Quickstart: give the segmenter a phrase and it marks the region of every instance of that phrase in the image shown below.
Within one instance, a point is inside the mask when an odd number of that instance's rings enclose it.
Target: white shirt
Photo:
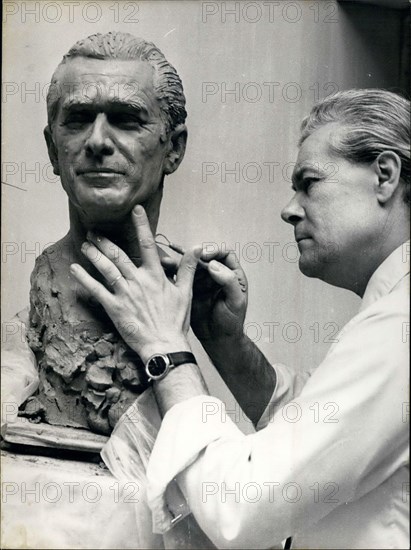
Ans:
[[[276,365],[278,380],[272,399],[260,421],[255,434],[244,435],[225,413],[224,404],[212,396],[197,396],[174,406],[164,417],[147,469],[149,504],[153,512],[153,524],[156,532],[164,532],[170,527],[170,514],[166,506],[165,491],[168,483],[176,477],[199,524],[218,548],[270,548],[291,535],[294,548],[408,548],[409,469],[408,464],[408,336],[409,332],[408,297],[408,242],[391,254],[378,268],[368,283],[360,311],[343,329],[323,361],[301,389],[294,374],[282,366]]]

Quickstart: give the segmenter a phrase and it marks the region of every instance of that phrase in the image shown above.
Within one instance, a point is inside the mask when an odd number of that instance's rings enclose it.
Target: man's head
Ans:
[[[308,276],[320,278],[334,285],[349,288],[360,294],[372,273],[391,251],[405,240],[408,233],[410,192],[409,101],[395,94],[382,90],[348,90],[327,98],[316,105],[302,123],[299,154],[293,176],[294,197],[282,212],[283,219],[293,225],[300,252],[300,270]]]
[[[48,122],[45,132],[49,153],[55,172],[60,176],[71,203],[84,219],[92,223],[121,221],[127,215],[135,204],[140,203],[150,210],[158,210],[161,199],[163,176],[171,173],[179,166],[184,154],[186,141],[185,100],[181,81],[175,70],[154,44],[125,33],[116,32],[93,35],[76,43],[64,57],[53,76],[47,100]]]

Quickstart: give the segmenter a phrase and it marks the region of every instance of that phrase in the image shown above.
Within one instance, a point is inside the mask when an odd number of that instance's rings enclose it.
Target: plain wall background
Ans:
[[[333,91],[355,87],[384,87],[397,90],[401,80],[402,11],[344,2],[284,1],[273,2],[226,2],[168,1],[124,2],[81,2],[70,11],[66,3],[41,2],[6,2],[4,31],[3,166],[3,221],[3,322],[28,304],[29,278],[36,257],[46,245],[62,237],[68,230],[67,199],[50,167],[42,132],[46,122],[46,89],[53,71],[73,42],[92,33],[120,30],[151,40],[160,48],[182,77],[187,100],[189,139],[185,159],[176,173],[167,178],[159,228],[173,241],[186,247],[196,243],[224,243],[238,250],[251,287],[247,331],[272,361],[279,361],[301,368],[318,364],[328,349],[331,337],[355,313],[360,300],[352,294],[299,274],[292,228],[280,220],[280,211],[292,194],[287,176],[296,157],[300,122],[316,99]],[[207,369],[212,390],[226,400],[228,395],[216,374]],[[236,90],[238,94],[225,94],[223,90]],[[224,174],[224,168],[238,172]],[[205,96],[205,89],[216,92]]]

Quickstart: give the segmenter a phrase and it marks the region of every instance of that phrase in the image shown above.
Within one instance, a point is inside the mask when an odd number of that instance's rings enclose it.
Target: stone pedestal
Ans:
[[[116,480],[104,466],[92,463],[30,455],[16,454],[2,451],[2,548],[63,549],[91,549],[95,548],[114,549],[163,548],[162,537],[151,535],[151,517],[142,497],[140,489],[136,484]]]

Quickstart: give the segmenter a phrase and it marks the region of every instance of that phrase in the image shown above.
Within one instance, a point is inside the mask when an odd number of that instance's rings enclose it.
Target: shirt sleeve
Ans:
[[[276,384],[271,398],[268,404],[256,426],[256,430],[258,431],[266,427],[278,410],[300,394],[303,388],[311,374],[310,372],[306,371],[300,373],[289,368],[285,365],[277,363],[272,366],[276,374]]]
[[[209,396],[198,396],[174,406],[164,417],[148,466],[148,500],[153,513],[153,528],[160,533],[167,522],[167,510],[163,499],[169,480],[177,478],[190,507],[200,526],[218,548],[266,548],[316,523],[337,507],[359,498],[381,484],[407,461],[408,432],[403,419],[403,404],[407,402],[408,362],[408,345],[402,339],[404,315],[388,304],[385,309],[371,308],[360,314],[347,325],[321,365],[315,370],[298,397],[277,411],[264,429],[250,435],[244,435],[227,416],[222,401]]]

